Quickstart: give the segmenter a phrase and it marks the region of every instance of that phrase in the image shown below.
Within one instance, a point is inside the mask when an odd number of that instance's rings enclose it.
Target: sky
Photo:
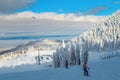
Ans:
[[[111,14],[120,8],[120,0],[0,0],[0,12],[4,14],[5,13],[7,14],[8,13],[21,12],[26,11],[30,11],[38,13],[45,12],[49,12],[64,13],[80,13],[90,15],[88,14],[93,15],[107,15]]]
[[[0,33],[5,32],[38,32],[42,34],[69,34],[73,33],[75,34],[79,34],[84,31],[93,27],[93,24],[102,21],[104,18],[104,16],[107,16],[112,14],[118,10],[120,9],[120,0],[0,0]]]
[[[27,9],[34,12],[39,12],[37,13],[42,12],[50,12],[65,13],[80,13],[94,15],[108,15],[114,12],[120,8],[120,0],[36,0],[33,5],[29,8]],[[27,10],[26,8],[25,10]]]

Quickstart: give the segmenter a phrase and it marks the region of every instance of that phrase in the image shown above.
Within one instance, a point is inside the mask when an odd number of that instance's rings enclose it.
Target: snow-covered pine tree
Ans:
[[[70,54],[71,54],[70,57],[70,65],[76,65],[76,48],[75,43],[71,41],[71,47],[70,51],[71,49]]]
[[[120,48],[120,10],[118,11],[112,15],[110,16],[105,16],[104,21],[97,24],[95,24],[95,28],[92,29],[83,33],[78,37],[73,39],[66,44],[69,44],[70,46],[70,50],[66,53],[69,54],[69,59],[68,61],[69,65],[76,65],[77,60],[79,56],[78,54],[79,52],[78,46],[79,47],[81,48],[80,53],[82,55],[82,59],[80,60],[87,62],[88,60],[88,53],[89,55],[88,51],[91,50],[103,52],[105,51],[109,51],[109,53],[108,54],[104,54],[107,55],[104,57],[111,55],[112,51],[115,51],[115,54],[112,54],[112,56],[115,55],[119,55],[117,54],[119,53],[114,50],[119,50]],[[62,57],[61,55],[62,59],[66,54],[65,53],[67,52],[63,53],[64,52],[64,48],[63,47],[60,51],[60,56],[62,53]],[[79,38],[79,41],[77,41],[77,38]],[[67,47],[69,46],[65,46],[65,48]],[[57,53],[57,52],[55,54],[59,55]],[[89,42],[89,44],[86,43]],[[65,61],[64,59],[63,61]]]
[[[61,60],[59,56],[60,52],[59,54],[60,51],[59,46],[56,51],[56,53],[53,53],[53,62],[54,68],[60,67],[60,60]]]
[[[77,40],[75,44],[76,44],[76,59],[77,65],[80,65],[81,63],[80,56],[81,46],[80,48],[79,38],[77,38]]]

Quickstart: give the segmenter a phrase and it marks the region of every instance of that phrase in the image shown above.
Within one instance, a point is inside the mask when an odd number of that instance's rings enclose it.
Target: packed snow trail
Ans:
[[[105,60],[101,60],[94,62],[92,62],[88,64],[90,68],[89,72],[90,76],[91,77],[87,77],[83,75],[83,70],[82,66],[75,66],[69,67],[69,69],[62,68],[50,69],[38,70],[32,71],[20,72],[10,73],[0,74],[0,80],[27,80],[25,79],[32,80],[120,80],[120,57],[117,57],[117,58]]]

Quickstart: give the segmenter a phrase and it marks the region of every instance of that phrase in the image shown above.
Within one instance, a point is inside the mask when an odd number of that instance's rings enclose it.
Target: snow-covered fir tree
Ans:
[[[58,50],[57,48],[57,51],[53,54],[57,56],[55,57],[54,55],[54,62],[56,62],[60,63],[59,66],[56,64],[54,64],[54,66],[58,66],[59,67],[63,65],[65,65],[66,61],[68,62],[68,65],[76,65],[81,63],[81,61],[84,62],[88,62],[89,49],[90,50],[99,51],[103,52],[104,51],[108,51],[112,50],[111,51],[115,50],[120,49],[120,10],[117,11],[117,12],[109,16],[104,16],[106,17],[104,21],[94,25],[92,29],[86,32],[85,32],[78,37],[73,39],[67,43],[66,43],[65,47],[57,47],[61,49]],[[79,57],[81,56],[82,58]]]

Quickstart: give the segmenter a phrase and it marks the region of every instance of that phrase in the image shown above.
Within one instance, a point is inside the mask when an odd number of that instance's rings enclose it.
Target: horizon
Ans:
[[[100,23],[98,22],[104,21],[105,18],[120,9],[120,1],[118,0],[117,1],[111,0],[105,0],[107,1],[100,0],[102,1],[93,0],[94,3],[90,2],[92,1],[87,0],[81,1],[83,0],[70,0],[72,1],[64,0],[66,1],[60,0],[54,0],[50,1],[46,0],[42,1],[44,0],[0,0],[0,38],[3,39],[9,37],[13,38],[13,39],[17,37],[19,41],[19,37],[21,40],[24,36],[24,39],[28,39],[26,38],[30,36],[50,35],[76,35],[76,36],[80,35],[84,32],[92,28],[92,27],[96,27],[94,25]],[[0,40],[2,44],[3,42],[7,43],[6,40]],[[70,37],[73,38],[74,36]],[[33,36],[32,39],[34,38]]]

